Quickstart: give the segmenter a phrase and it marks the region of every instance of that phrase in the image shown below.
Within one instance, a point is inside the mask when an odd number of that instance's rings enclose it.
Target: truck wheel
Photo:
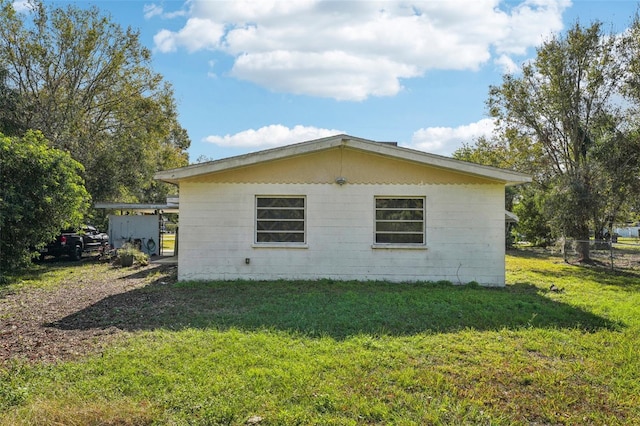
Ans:
[[[71,258],[72,260],[77,261],[81,259],[82,255],[82,247],[79,245],[75,245],[71,253]]]

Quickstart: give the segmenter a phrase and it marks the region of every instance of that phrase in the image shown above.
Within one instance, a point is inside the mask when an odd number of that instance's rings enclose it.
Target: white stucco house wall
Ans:
[[[290,279],[387,280],[393,282],[446,280],[455,283],[477,282],[484,285],[501,286],[505,284],[505,219],[504,200],[505,186],[529,182],[531,177],[516,172],[478,165],[404,148],[345,135],[330,137],[156,173],[156,179],[179,185],[180,209],[178,276],[179,280]]]

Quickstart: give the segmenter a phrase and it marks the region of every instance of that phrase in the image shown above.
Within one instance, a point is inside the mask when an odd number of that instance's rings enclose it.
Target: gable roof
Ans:
[[[377,142],[343,134],[251,153],[159,172],[154,175],[155,179],[170,183],[177,184],[182,180],[194,178],[209,174],[222,172],[276,160],[280,160],[327,150],[340,147],[348,148],[393,159],[408,161],[422,165],[453,171],[459,173],[481,178],[502,182],[506,185],[515,185],[532,181],[531,177],[525,174],[503,169],[471,163],[442,156],[397,146],[393,143]]]

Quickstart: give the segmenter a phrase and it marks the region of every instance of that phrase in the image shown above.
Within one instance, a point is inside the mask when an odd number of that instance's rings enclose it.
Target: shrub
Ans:
[[[122,247],[117,250],[116,261],[122,266],[131,266],[135,263],[143,266],[148,265],[149,261],[149,257],[134,245],[130,243],[125,243]]]
[[[29,131],[22,137],[8,137],[0,133],[0,181],[2,190],[0,196],[0,271],[14,269],[28,264],[35,250],[53,239],[63,229],[79,225],[88,206],[90,197],[81,178],[84,168],[66,152],[50,147],[48,142],[40,132]]]

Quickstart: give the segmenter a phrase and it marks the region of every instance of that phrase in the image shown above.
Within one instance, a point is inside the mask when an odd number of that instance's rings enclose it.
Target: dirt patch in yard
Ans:
[[[241,318],[241,312],[255,302],[246,300],[241,289],[229,293],[227,288],[193,288],[171,285],[177,282],[177,267],[173,265],[152,264],[142,267],[125,268],[86,258],[81,262],[48,262],[40,268],[40,276],[22,277],[26,284],[16,287],[0,287],[0,366],[13,360],[50,363],[68,360],[99,352],[116,339],[142,330],[169,329],[178,330],[186,327],[235,326],[246,327],[262,326],[262,317]],[[340,317],[329,316],[319,323],[316,316],[324,313],[316,311],[312,316],[306,308],[300,312],[301,317],[311,315],[313,322],[299,322],[288,307],[282,311],[289,317],[276,316],[265,320],[267,325],[311,333],[321,332],[341,339],[346,333],[362,331],[353,329],[340,322]],[[619,282],[628,283],[627,273],[637,274],[639,251],[625,249],[616,253],[616,260],[624,266],[611,272],[606,265],[598,267],[603,284],[614,285]],[[551,320],[550,326],[575,328],[589,324],[594,328],[618,326],[576,310],[563,324]],[[514,309],[522,310],[521,302],[539,309],[539,301],[532,305],[529,293],[535,298],[536,289],[514,286],[511,300]],[[452,330],[477,324],[472,315],[464,318],[457,312],[459,321],[449,321],[447,327]],[[530,250],[514,250],[520,256],[556,256],[558,262],[562,262],[562,257],[547,250]],[[443,322],[432,324],[425,320],[415,330],[441,331]],[[593,269],[578,266],[562,273],[578,276]],[[273,287],[269,287],[268,294],[272,295],[274,309],[280,309],[280,294],[273,293]],[[380,326],[390,331],[388,323],[372,323],[367,331],[376,332]],[[398,321],[398,334],[407,333],[407,324]],[[288,298],[288,287],[281,290]],[[254,295],[259,304],[264,298]]]
[[[152,284],[164,283],[168,284],[176,281],[177,270],[175,266],[153,264],[136,268],[122,268],[91,260],[86,260],[77,264],[59,263],[48,265],[54,268],[64,268],[64,275],[55,285],[38,288],[27,286],[12,293],[0,288],[0,365],[15,359],[49,363],[72,359],[99,351],[116,337],[122,335],[126,332],[117,326],[97,327],[60,328],[52,325],[64,318],[86,309],[114,295],[121,295]],[[99,318],[91,318],[92,323],[100,323]]]

